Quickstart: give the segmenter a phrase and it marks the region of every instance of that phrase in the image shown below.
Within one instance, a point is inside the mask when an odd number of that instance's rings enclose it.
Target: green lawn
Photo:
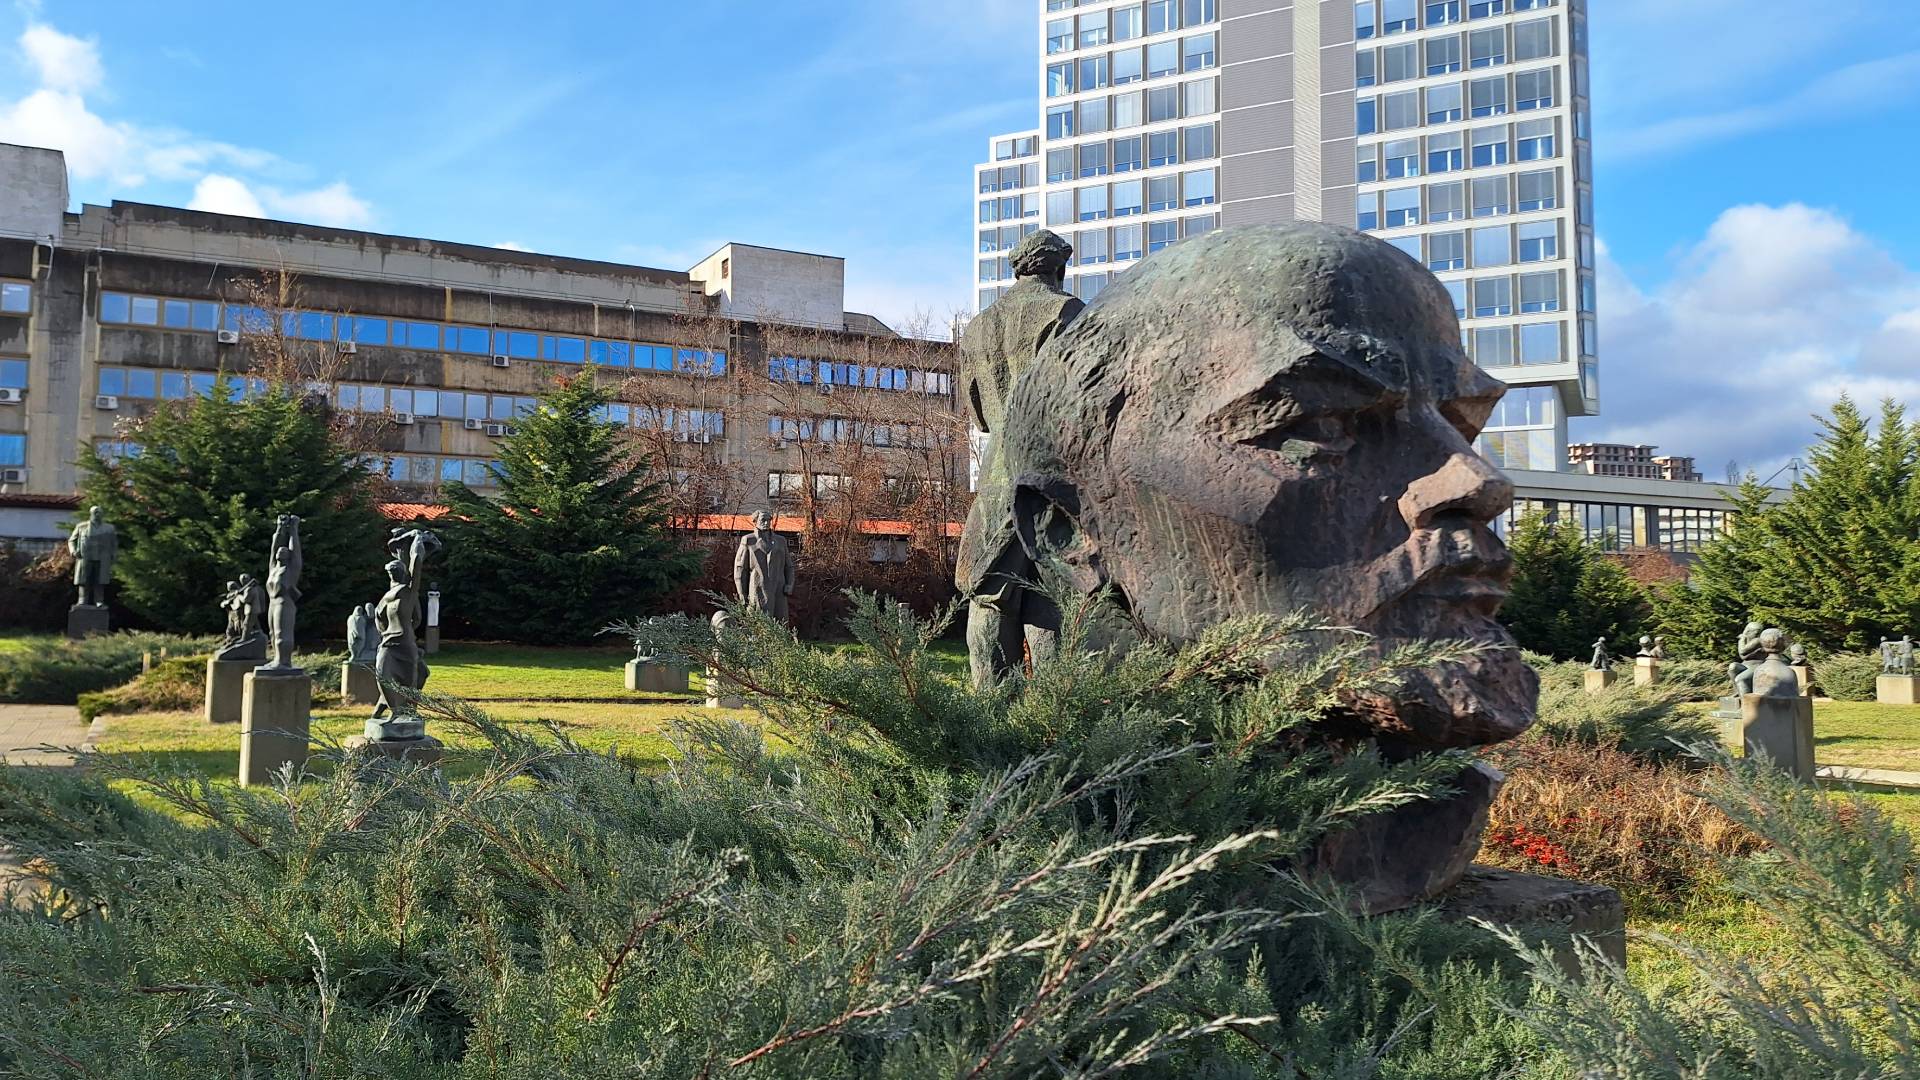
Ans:
[[[1815,706],[1815,727],[1816,759],[1821,764],[1920,772],[1920,706],[1896,706],[1867,703],[1820,701]]]

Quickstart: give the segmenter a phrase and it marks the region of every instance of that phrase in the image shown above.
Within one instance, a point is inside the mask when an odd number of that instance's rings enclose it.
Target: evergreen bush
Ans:
[[[1883,669],[1882,658],[1876,653],[1854,652],[1842,652],[1815,658],[1811,665],[1811,677],[1817,691],[1835,700],[1853,702],[1867,702],[1877,700],[1877,680]]]
[[[0,703],[75,705],[82,695],[121,685],[140,673],[144,655],[159,659],[162,651],[175,655],[203,652],[210,648],[207,639],[148,633],[118,633],[71,642],[51,637],[35,641],[25,649],[0,651]]]

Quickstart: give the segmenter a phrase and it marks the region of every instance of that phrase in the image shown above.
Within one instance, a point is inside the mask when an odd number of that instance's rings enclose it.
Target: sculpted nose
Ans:
[[[1470,450],[1463,449],[1452,454],[1439,469],[1413,482],[1399,501],[1399,508],[1408,525],[1416,530],[1429,527],[1443,514],[1463,514],[1482,524],[1491,522],[1512,505],[1513,487],[1504,475]]]

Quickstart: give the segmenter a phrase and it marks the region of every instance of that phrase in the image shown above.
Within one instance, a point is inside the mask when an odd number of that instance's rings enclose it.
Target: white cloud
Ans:
[[[504,241],[491,245],[497,249],[527,253],[533,252],[533,249],[515,241]]]
[[[263,204],[245,183],[235,178],[217,174],[211,174],[202,178],[196,186],[187,208],[192,210],[260,218],[267,217]]]
[[[79,93],[97,89],[105,79],[96,41],[66,35],[47,25],[30,24],[19,40],[20,47],[38,74],[39,85],[52,90]]]
[[[271,216],[311,224],[357,227],[368,224],[372,217],[370,207],[343,182],[307,192],[286,192],[270,186],[254,187],[239,179],[221,174],[207,174],[197,184],[187,209],[260,218]]]
[[[1574,439],[1657,444],[1672,453],[1696,456],[1709,480],[1724,480],[1729,461],[1768,474],[1812,443],[1818,428],[1813,419],[1846,392],[1869,408],[1884,395],[1920,403],[1920,270],[1906,266],[1831,211],[1793,204],[1736,206],[1722,214],[1698,243],[1675,259],[1672,278],[1656,289],[1644,289],[1602,251],[1599,278],[1602,367],[1602,416],[1574,422]]]

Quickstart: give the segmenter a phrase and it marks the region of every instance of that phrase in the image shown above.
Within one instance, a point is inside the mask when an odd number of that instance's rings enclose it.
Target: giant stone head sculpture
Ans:
[[[1471,445],[1505,388],[1466,358],[1451,298],[1435,277],[1391,245],[1346,228],[1298,223],[1220,230],[1163,251],[1119,279],[1044,349],[1015,391],[1002,435],[1021,543],[1084,593],[1110,588],[1133,622],[1158,636],[1181,642],[1232,616],[1308,609],[1379,637],[1382,648],[1409,639],[1467,639],[1493,646],[1466,661],[1412,674],[1397,691],[1353,702],[1352,717],[1385,744],[1415,750],[1484,744],[1513,737],[1533,721],[1538,682],[1495,617],[1511,574],[1510,558],[1491,525],[1511,504],[1512,486]]]

